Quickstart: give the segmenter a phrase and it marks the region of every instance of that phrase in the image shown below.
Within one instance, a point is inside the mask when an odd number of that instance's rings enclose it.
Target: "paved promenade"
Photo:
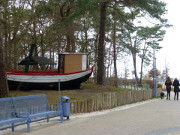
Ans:
[[[171,100],[162,99],[155,99],[124,106],[109,110],[105,111],[71,116],[71,120],[63,123],[55,123],[38,122],[31,124],[31,131],[28,135],[176,135],[180,135],[180,100],[173,100],[173,93],[171,93]],[[0,131],[0,134],[5,135],[26,135],[28,133],[20,133],[18,132],[12,133],[10,129],[4,131]],[[19,130],[26,129],[26,126],[22,125],[14,129]],[[57,121],[60,119],[56,118],[52,121]]]

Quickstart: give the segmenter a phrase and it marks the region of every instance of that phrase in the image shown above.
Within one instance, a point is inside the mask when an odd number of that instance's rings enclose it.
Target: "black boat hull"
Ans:
[[[40,83],[20,82],[8,80],[9,89],[12,90],[18,90],[16,89],[23,90],[58,90],[58,82],[48,83]],[[76,89],[80,89],[80,87],[81,83],[87,81],[89,77],[90,77],[92,73],[88,74],[82,77],[72,80],[68,81],[60,82],[60,90],[67,90]]]

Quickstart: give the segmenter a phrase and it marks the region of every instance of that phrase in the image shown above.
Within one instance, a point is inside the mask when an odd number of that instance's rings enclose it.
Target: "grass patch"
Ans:
[[[106,87],[114,91],[126,91],[130,89],[128,89],[120,88],[108,85]]]
[[[118,92],[116,91],[128,90],[126,89],[118,88],[111,86],[105,86],[96,85],[92,83],[82,83],[81,88],[77,90],[64,90],[60,92],[60,96],[68,96],[70,97],[70,101],[73,101],[84,100],[98,93],[109,92],[114,92],[112,91]],[[10,97],[25,96],[29,95],[46,94],[48,99],[49,104],[57,104],[59,100],[59,91],[57,90],[35,90],[21,91],[11,90],[9,93]]]

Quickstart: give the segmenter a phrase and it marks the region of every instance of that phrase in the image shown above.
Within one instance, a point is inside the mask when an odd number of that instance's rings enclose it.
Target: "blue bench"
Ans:
[[[42,94],[40,95],[23,96],[19,97],[12,97],[15,113],[16,117],[20,118],[24,118],[27,119],[27,131],[30,132],[30,123],[33,122],[42,120],[46,119],[48,123],[49,122],[49,118],[56,117],[56,116],[60,116],[60,122],[63,122],[63,119],[62,108],[59,104],[59,109],[56,111],[51,111],[49,106],[48,103],[47,96],[44,94]]]
[[[12,128],[12,132],[14,132],[14,127],[20,124],[24,123],[25,119],[23,118],[17,118],[15,115],[14,109],[12,105],[12,98],[0,98],[0,130],[8,128]]]
[[[13,132],[14,132],[14,127],[19,125],[26,124],[27,124],[27,132],[30,132],[30,123],[33,122],[42,120],[46,119],[48,123],[49,122],[49,118],[60,116],[60,120],[61,124],[63,122],[63,118],[62,107],[61,103],[59,102],[58,110],[56,111],[52,111],[51,112],[50,107],[48,104],[47,96],[44,94],[40,94],[42,95],[35,95],[16,97],[0,99],[0,129],[8,128],[11,127]]]

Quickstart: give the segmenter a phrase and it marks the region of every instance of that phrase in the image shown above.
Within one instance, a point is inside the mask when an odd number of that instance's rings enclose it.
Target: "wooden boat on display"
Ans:
[[[24,71],[7,71],[7,75],[9,87],[9,89],[13,89],[14,90],[18,88],[19,86],[19,89],[27,90],[32,89],[41,89],[45,90],[50,89],[57,90],[58,88],[58,83],[60,79],[60,86],[61,90],[68,89],[79,89],[82,82],[84,82],[91,76],[93,69],[94,68],[89,68],[89,69],[77,72],[69,73],[59,73],[55,71],[29,71],[28,73],[24,73]]]
[[[87,62],[88,64],[87,54],[85,53],[63,53],[59,54],[58,63],[58,70],[56,71],[28,71],[29,65],[35,65],[40,64],[38,65],[50,64],[54,64],[53,62],[48,59],[43,58],[39,57],[35,57],[31,56],[32,54],[31,52],[30,55],[18,64],[22,65],[26,65],[25,71],[7,71],[7,77],[8,81],[9,89],[14,90],[18,89],[25,90],[30,90],[34,89],[39,90],[44,90],[51,89],[56,90],[58,89],[59,79],[60,81],[60,88],[61,90],[68,89],[79,89],[82,82],[85,82],[91,75],[93,71],[93,67],[89,68]]]

